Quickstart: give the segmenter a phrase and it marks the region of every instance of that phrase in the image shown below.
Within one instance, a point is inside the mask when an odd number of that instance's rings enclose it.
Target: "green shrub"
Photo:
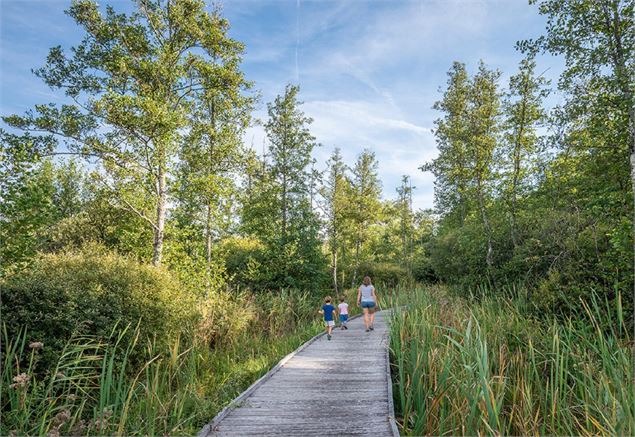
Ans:
[[[409,281],[412,278],[410,278],[406,269],[393,263],[388,263],[382,262],[380,263],[362,263],[359,267],[358,271],[361,278],[365,276],[370,276],[373,283],[379,286],[393,288],[402,283]]]
[[[527,288],[528,295],[541,312],[556,313],[564,316],[578,314],[581,310],[582,301],[588,303],[591,296],[596,293],[612,301],[618,292],[624,296],[624,312],[628,321],[633,319],[633,252],[632,225],[629,220],[598,218],[595,211],[585,211],[545,208],[536,205],[530,212],[524,212],[517,217],[518,233],[515,244],[512,240],[508,217],[493,209],[491,220],[493,235],[493,263],[489,268],[486,261],[487,235],[478,217],[468,217],[464,225],[459,227],[448,220],[440,223],[438,232],[429,244],[430,262],[434,272],[441,281],[451,284],[466,292],[472,292],[484,283],[499,287],[506,284],[522,282]],[[418,270],[414,269],[415,276],[420,279]]]
[[[192,319],[195,306],[188,295],[182,291],[178,283],[163,269],[142,265],[135,261],[107,251],[101,246],[89,245],[79,251],[54,254],[40,255],[29,269],[12,275],[0,283],[0,291],[2,295],[2,315],[9,337],[15,337],[21,330],[26,329],[29,341],[41,341],[45,345],[41,363],[44,367],[54,361],[66,342],[74,335],[88,335],[109,339],[115,326],[138,325],[141,338],[152,337],[159,346],[165,343],[171,333],[186,326]]]
[[[415,280],[419,282],[426,283],[433,283],[438,281],[438,277],[435,271],[430,257],[423,254],[414,258],[412,269],[412,275]]]
[[[225,265],[231,283],[240,288],[247,288],[251,290],[257,290],[264,289],[270,283],[272,279],[271,275],[266,268],[266,246],[259,240],[254,238],[242,237],[232,237],[222,240],[220,249],[224,253]]]

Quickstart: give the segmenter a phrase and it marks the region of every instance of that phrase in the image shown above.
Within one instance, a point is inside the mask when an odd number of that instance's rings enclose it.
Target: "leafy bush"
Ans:
[[[141,339],[152,338],[160,345],[164,344],[171,333],[188,325],[194,316],[192,299],[182,291],[178,283],[165,270],[140,264],[135,261],[107,251],[102,246],[90,245],[79,251],[54,254],[40,255],[28,271],[19,272],[5,279],[0,285],[3,320],[10,337],[16,336],[21,330],[26,329],[28,340],[44,342],[42,365],[50,364],[72,335],[90,335],[102,338],[109,338],[115,326],[138,325]]]
[[[247,288],[253,290],[263,289],[272,280],[271,276],[264,267],[266,254],[266,246],[259,240],[254,238],[242,237],[230,237],[222,241],[220,250],[224,253],[225,265],[231,283],[240,288]]]
[[[361,277],[370,276],[373,283],[385,287],[394,288],[399,284],[410,279],[406,269],[393,263],[365,263],[361,264],[358,270]]]
[[[421,254],[414,257],[412,269],[412,275],[415,280],[419,282],[426,283],[433,283],[438,281],[439,279],[434,269],[431,258],[425,254]]]
[[[522,281],[527,287],[529,296],[540,311],[566,315],[580,313],[583,300],[588,303],[592,293],[602,295],[611,301],[619,291],[624,297],[624,311],[628,321],[633,319],[633,303],[632,226],[629,221],[621,218],[608,220],[597,216],[596,212],[545,208],[536,205],[530,212],[524,212],[518,216],[518,232],[516,244],[512,241],[508,217],[499,210],[492,209],[493,247],[494,251],[493,264],[490,268],[486,262],[487,238],[485,230],[476,217],[470,217],[463,226],[459,227],[449,221],[441,222],[438,233],[429,244],[430,261],[435,274],[443,281],[457,286],[465,291],[473,291],[484,283],[502,285]]]
[[[306,248],[297,241],[290,241],[284,246],[278,246],[274,244],[264,242],[257,238],[233,236],[223,240],[220,245],[221,258],[225,258],[225,268],[228,274],[230,284],[237,288],[246,288],[253,291],[292,289],[306,289],[314,291],[319,290],[328,283],[328,276],[323,253],[316,253]]]

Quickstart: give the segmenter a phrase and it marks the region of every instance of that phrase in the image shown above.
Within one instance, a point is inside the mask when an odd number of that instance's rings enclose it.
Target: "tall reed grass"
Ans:
[[[635,393],[633,381],[633,344],[630,331],[625,325],[619,296],[611,305],[594,299],[591,304],[583,304],[585,311],[579,318],[560,321],[551,316],[532,317],[523,298],[496,297],[494,293],[482,294],[477,301],[451,297],[443,287],[419,287],[407,292],[401,292],[392,300],[395,310],[391,326],[391,350],[395,403],[402,435],[635,435]],[[525,294],[511,292],[508,296]]]
[[[256,312],[242,328],[222,332],[223,341],[215,341],[211,346],[200,330],[184,333],[172,339],[167,349],[150,338],[141,338],[139,326],[115,326],[109,338],[85,336],[70,338],[54,365],[42,372],[38,362],[47,342],[32,341],[28,331],[9,337],[5,329],[2,335],[2,363],[0,401],[2,416],[0,435],[193,435],[230,401],[266,372],[279,360],[322,329],[318,310],[322,297],[296,291],[284,292],[243,297],[243,306],[250,306]],[[209,329],[222,322],[224,315],[213,313]],[[130,359],[133,351],[139,356],[139,349],[145,358],[140,364]]]

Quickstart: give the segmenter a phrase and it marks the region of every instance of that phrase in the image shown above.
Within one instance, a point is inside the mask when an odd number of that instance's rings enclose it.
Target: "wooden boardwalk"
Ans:
[[[325,335],[317,336],[284,359],[275,367],[236,399],[199,433],[199,437],[218,436],[264,436],[357,435],[394,436],[398,433],[393,417],[393,405],[388,362],[387,329],[384,312],[377,312],[374,330],[366,334],[362,318],[356,318],[350,321],[348,330],[342,331],[336,328],[332,340],[328,341]]]

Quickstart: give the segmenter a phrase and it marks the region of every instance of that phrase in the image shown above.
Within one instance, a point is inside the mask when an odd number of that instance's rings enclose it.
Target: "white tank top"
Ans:
[[[361,300],[364,301],[369,301],[374,302],[374,298],[372,296],[372,292],[375,288],[371,285],[365,286],[367,285],[361,285],[360,289],[361,291]]]

